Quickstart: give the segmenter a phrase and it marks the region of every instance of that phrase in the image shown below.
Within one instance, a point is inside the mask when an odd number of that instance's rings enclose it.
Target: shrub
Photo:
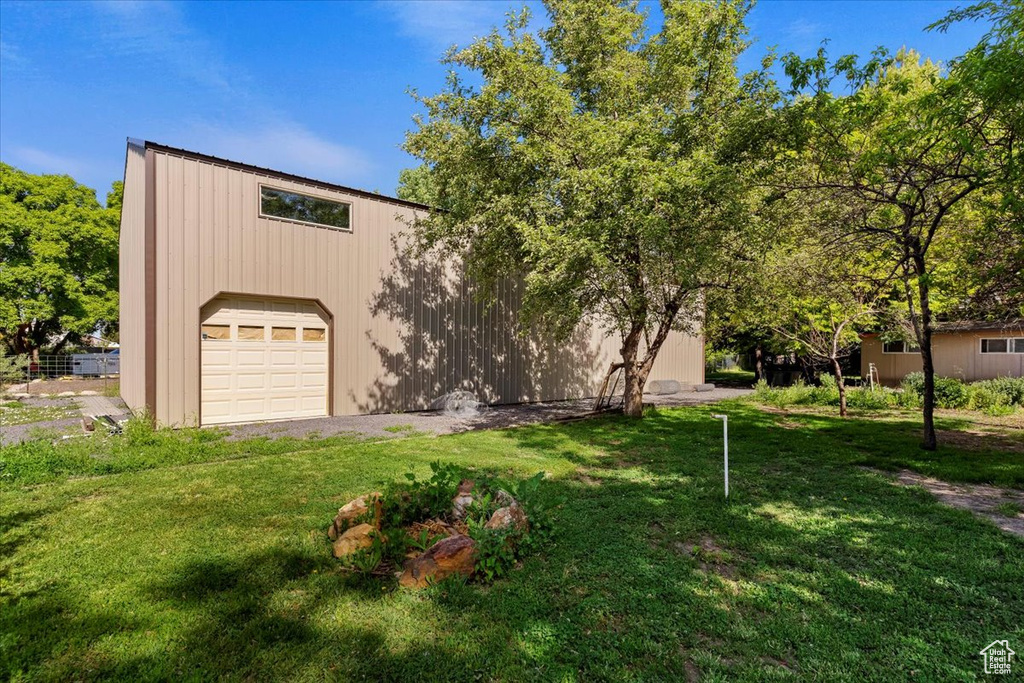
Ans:
[[[1004,395],[993,389],[980,383],[976,383],[967,386],[967,392],[968,398],[966,407],[972,410],[984,410],[1001,407],[1010,405]]]
[[[28,355],[21,355],[17,356],[0,356],[0,391],[7,385],[26,381],[26,372],[30,364]]]
[[[901,387],[905,392],[909,392],[917,395],[918,396],[922,396],[924,392],[924,372],[913,372],[906,375],[901,382]]]
[[[1024,406],[1024,377],[1001,377],[993,379],[980,381],[971,385],[980,387],[999,395],[1003,397],[1005,403],[1009,405]]]
[[[966,383],[956,378],[940,377],[935,377],[935,398],[936,406],[940,408],[955,409],[967,407],[969,400],[969,394]]]
[[[847,389],[847,405],[852,408],[883,410],[899,406],[899,392],[884,387],[873,390],[865,387]]]

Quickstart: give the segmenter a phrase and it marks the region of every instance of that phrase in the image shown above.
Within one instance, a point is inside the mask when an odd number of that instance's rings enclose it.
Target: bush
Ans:
[[[0,356],[0,391],[7,385],[26,381],[26,372],[30,363],[28,355],[20,355],[18,356]]]
[[[937,407],[942,408],[953,409],[966,408],[969,402],[969,394],[966,383],[956,378],[940,377],[935,377],[935,402]]]
[[[954,409],[965,408],[1003,414],[1012,411],[1015,406],[1024,406],[1024,378],[1004,377],[980,381],[968,384],[957,378],[935,377],[936,406],[940,408]],[[924,394],[924,375],[920,372],[907,374],[901,384],[905,394],[914,397],[919,404]],[[917,407],[912,404],[906,407]]]
[[[924,392],[924,372],[913,372],[906,375],[901,382],[901,387],[904,391],[913,393],[920,397]]]
[[[1008,405],[1024,406],[1024,377],[1001,377],[993,379],[980,381],[971,385],[993,392],[1003,397],[1004,401]]]
[[[852,408],[875,410],[883,410],[900,406],[899,392],[884,387],[873,390],[866,388],[860,387],[847,390],[847,405]]]

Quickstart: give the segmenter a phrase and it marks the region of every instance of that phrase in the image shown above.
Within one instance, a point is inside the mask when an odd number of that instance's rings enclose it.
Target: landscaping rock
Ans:
[[[342,558],[364,548],[372,547],[372,539],[371,534],[375,532],[376,528],[372,525],[363,523],[346,530],[333,544],[333,553],[335,558]]]
[[[511,494],[504,490],[500,489],[495,493],[494,502],[500,507],[505,507],[517,504],[516,499]]]
[[[377,491],[356,498],[340,508],[328,532],[329,538],[333,541],[338,539],[345,531],[354,519],[361,517],[369,512],[369,505],[373,504],[375,508],[373,518],[373,526],[379,529],[381,517],[381,494]]]
[[[462,520],[466,518],[467,511],[473,500],[471,493],[474,487],[474,482],[471,480],[463,480],[459,485],[457,494],[453,499],[453,517],[457,520]]]
[[[58,397],[71,397],[76,395],[77,394],[73,391],[62,391],[57,394]]]
[[[85,390],[78,393],[79,396],[95,396],[99,395],[99,392],[91,390]]]
[[[468,577],[474,573],[476,554],[476,544],[470,537],[460,534],[456,534],[437,542],[421,555],[406,562],[404,571],[399,581],[400,585],[410,588],[422,588],[456,574]]]
[[[514,502],[512,505],[500,508],[494,512],[490,520],[486,523],[485,528],[490,529],[504,529],[513,528],[517,530],[524,530],[528,528],[528,519],[526,514],[518,504]]]

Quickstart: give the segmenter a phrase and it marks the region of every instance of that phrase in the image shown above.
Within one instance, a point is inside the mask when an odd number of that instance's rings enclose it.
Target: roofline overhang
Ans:
[[[386,202],[420,211],[435,211],[428,205],[329,182],[214,156],[147,140],[141,140],[129,137],[128,144],[157,152],[167,153],[213,164],[279,179],[308,185],[320,189],[340,192],[368,199]]]

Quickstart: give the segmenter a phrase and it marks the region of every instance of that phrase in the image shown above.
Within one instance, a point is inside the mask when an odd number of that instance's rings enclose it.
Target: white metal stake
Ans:
[[[714,414],[713,417],[717,419],[721,419],[723,423],[724,451],[724,470],[725,496],[727,499],[729,495],[729,475],[728,444],[728,416],[723,414]]]

